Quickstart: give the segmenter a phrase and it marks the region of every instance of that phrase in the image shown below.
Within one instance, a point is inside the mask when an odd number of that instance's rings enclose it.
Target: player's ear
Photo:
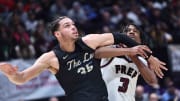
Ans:
[[[59,31],[55,31],[54,34],[54,36],[58,37],[60,34],[60,32]]]

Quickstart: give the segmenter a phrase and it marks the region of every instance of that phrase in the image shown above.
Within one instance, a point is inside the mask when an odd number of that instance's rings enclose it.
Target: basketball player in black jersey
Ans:
[[[99,61],[94,58],[94,53],[96,48],[108,45],[123,43],[130,47],[135,46],[138,51],[133,54],[138,54],[144,57],[148,57],[145,51],[152,52],[147,46],[143,45],[136,46],[138,44],[134,41],[125,35],[118,33],[95,34],[90,34],[83,37],[79,39],[79,34],[77,29],[73,21],[69,18],[65,16],[66,17],[60,17],[52,22],[52,32],[57,39],[59,43],[53,50],[48,52],[41,55],[32,66],[22,71],[18,71],[17,68],[7,63],[0,63],[0,69],[4,75],[8,77],[11,82],[17,84],[22,84],[26,82],[39,75],[43,70],[47,69],[53,73],[65,91],[67,97],[67,101],[108,101],[107,96],[107,92],[106,87],[102,78],[100,68]],[[160,66],[153,69],[155,70],[159,70]]]

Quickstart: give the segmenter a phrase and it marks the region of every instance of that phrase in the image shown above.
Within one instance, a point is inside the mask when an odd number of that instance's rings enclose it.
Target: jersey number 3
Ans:
[[[120,80],[121,83],[122,81],[122,86],[120,86],[118,87],[118,91],[121,92],[125,93],[126,92],[128,88],[129,80],[130,79],[126,78],[121,77]]]

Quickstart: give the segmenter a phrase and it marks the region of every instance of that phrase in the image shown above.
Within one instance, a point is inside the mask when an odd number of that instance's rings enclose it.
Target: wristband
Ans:
[[[147,60],[151,57],[152,53],[145,51],[147,55],[147,57],[145,59]]]
[[[114,44],[118,44],[122,43],[128,46],[129,47],[131,47],[139,45],[138,43],[126,35],[122,33],[117,32],[113,32],[112,34],[114,38]]]

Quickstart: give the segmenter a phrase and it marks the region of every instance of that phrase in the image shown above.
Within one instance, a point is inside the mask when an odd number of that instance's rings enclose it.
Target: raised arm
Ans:
[[[0,63],[0,69],[5,76],[7,76],[10,81],[15,84],[19,85],[24,83],[39,75],[42,71],[49,68],[50,66],[51,68],[51,63],[49,62],[50,60],[49,61],[50,57],[52,60],[52,51],[51,53],[49,52],[50,53],[45,53],[37,59],[35,63],[30,67],[29,67],[26,69],[22,71],[18,71],[17,67],[14,66],[8,63]]]

